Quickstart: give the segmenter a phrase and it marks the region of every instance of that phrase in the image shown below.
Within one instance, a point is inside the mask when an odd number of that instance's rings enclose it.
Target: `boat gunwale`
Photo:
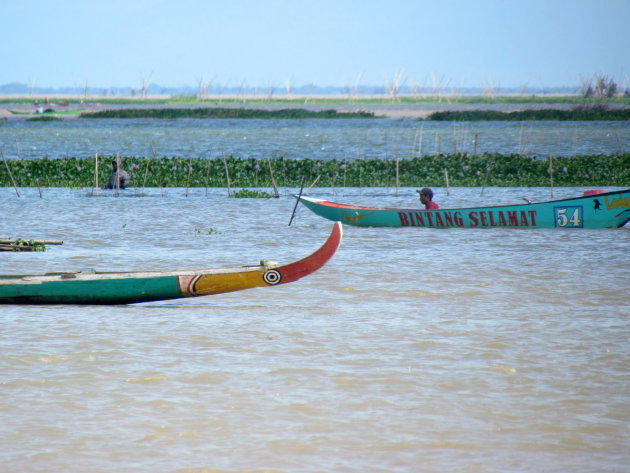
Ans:
[[[371,207],[355,205],[343,204],[327,200],[305,196],[299,196],[295,195],[296,198],[305,200],[314,204],[331,208],[348,209],[354,209],[370,211],[398,211],[402,212],[411,211],[435,212],[446,211],[471,211],[481,209],[497,209],[509,207],[526,207],[538,205],[544,205],[584,199],[589,199],[630,192],[630,188],[619,190],[590,195],[584,195],[554,200],[549,200],[537,202],[531,202],[508,204],[468,207],[431,209],[411,208],[379,207]]]

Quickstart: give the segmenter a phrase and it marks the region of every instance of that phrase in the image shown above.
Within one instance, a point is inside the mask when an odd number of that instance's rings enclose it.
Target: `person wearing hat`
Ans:
[[[425,188],[415,191],[419,193],[421,203],[425,205],[425,209],[430,210],[435,210],[439,209],[439,205],[433,201],[433,191],[429,188],[425,187]]]

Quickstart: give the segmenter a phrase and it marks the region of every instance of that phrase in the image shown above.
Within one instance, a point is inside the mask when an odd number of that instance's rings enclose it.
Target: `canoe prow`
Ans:
[[[336,221],[325,243],[309,256],[295,262],[280,266],[263,261],[260,265],[229,268],[198,270],[111,272],[80,271],[39,275],[30,275],[0,276],[0,304],[125,304],[211,295],[243,290],[258,287],[267,287],[290,283],[309,275],[321,268],[329,261],[339,248],[342,238],[342,224]]]

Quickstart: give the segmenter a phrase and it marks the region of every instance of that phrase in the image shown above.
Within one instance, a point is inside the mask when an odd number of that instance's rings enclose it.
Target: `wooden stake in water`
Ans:
[[[185,196],[188,197],[189,191],[190,178],[192,170],[192,158],[190,158],[189,163],[188,170],[186,187]]]
[[[553,180],[553,159],[550,155],[549,160],[549,169],[548,167],[550,178],[550,195],[553,199],[553,185],[554,187]]]
[[[208,185],[210,169],[211,160],[212,159],[208,158],[207,169],[206,169],[205,188],[205,196],[209,195],[208,194]]]
[[[98,153],[95,153],[95,173],[94,177],[95,183],[95,193],[98,194],[99,184],[99,158]]]
[[[223,155],[223,160],[226,173],[226,177],[227,185],[228,196],[231,196],[231,189],[230,182],[229,171],[227,161],[225,157],[225,155]]]
[[[114,187],[115,191],[115,196],[119,196],[120,194],[120,178],[119,174],[121,167],[121,163],[120,156],[121,155],[117,154],[116,159],[117,166],[115,176],[115,183]]]
[[[490,171],[492,164],[489,164],[487,168],[486,167],[486,172],[481,190],[480,195],[483,195],[486,184],[490,173]]]
[[[357,159],[356,159],[359,169],[359,194],[362,194],[362,166],[360,153],[360,149],[358,148],[356,149]]]
[[[0,154],[2,154],[2,158],[3,160],[8,173],[11,180],[17,196],[20,197],[20,194],[15,181],[12,174],[7,161],[2,150],[0,150]]]
[[[445,183],[447,195],[450,195],[449,182],[448,171],[445,167],[444,169],[444,173]]]
[[[318,175],[311,185],[309,187],[306,192],[308,194],[310,191],[314,186],[320,178],[321,177],[321,173],[320,175]]]
[[[396,166],[395,170],[396,176],[396,194],[394,195],[398,196],[399,194],[399,165],[398,146],[396,149]]]
[[[276,182],[274,176],[272,168],[271,160],[269,159],[267,159],[270,175],[271,180],[274,191],[276,197],[279,197],[279,193]]]

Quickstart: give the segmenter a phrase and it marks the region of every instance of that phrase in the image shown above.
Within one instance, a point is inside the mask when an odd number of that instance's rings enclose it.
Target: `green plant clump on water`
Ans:
[[[47,250],[45,243],[36,242],[35,240],[30,240],[16,239],[10,246],[23,247],[30,247],[31,251],[38,252],[43,252]]]
[[[55,116],[50,116],[40,115],[42,116],[37,116],[30,118],[26,119],[26,121],[41,121],[45,122],[58,121],[62,121],[64,120],[60,118]]]
[[[630,109],[609,109],[605,107],[577,107],[571,110],[555,110],[551,109],[537,110],[529,110],[509,112],[504,112],[488,110],[452,111],[434,112],[426,118],[430,121],[546,121],[550,120],[561,121],[597,121],[601,120],[616,121],[626,121],[630,120]]]
[[[303,109],[287,109],[273,110],[238,108],[207,108],[189,108],[121,109],[105,110],[97,112],[82,113],[80,118],[139,118],[162,119],[195,118],[220,119],[294,119],[317,118],[323,119],[346,118],[375,118],[374,113],[362,111],[352,112],[338,112],[334,110],[311,111]]]
[[[233,194],[232,197],[237,198],[272,198],[276,197],[275,195],[270,193],[258,190],[244,189],[240,189]]]
[[[399,159],[367,159],[340,161],[335,159],[328,161],[276,158],[268,160],[242,159],[234,157],[189,159],[174,157],[151,158],[137,157],[121,157],[124,167],[131,176],[131,187],[183,187],[228,187],[235,188],[273,188],[272,175],[278,187],[299,187],[303,179],[306,187],[316,182],[317,187],[384,187],[445,186],[446,174],[451,187],[477,187],[481,186],[518,187],[549,186],[552,178],[554,186],[613,186],[630,187],[630,154],[560,157],[545,159],[514,154],[507,155],[495,154],[470,155],[465,154],[445,154]],[[5,187],[25,187],[71,187],[90,188],[96,186],[94,157],[81,159],[73,158],[22,160],[6,160],[4,165],[0,165],[0,186]],[[99,157],[98,185],[103,186],[111,169],[109,163],[116,157]]]

